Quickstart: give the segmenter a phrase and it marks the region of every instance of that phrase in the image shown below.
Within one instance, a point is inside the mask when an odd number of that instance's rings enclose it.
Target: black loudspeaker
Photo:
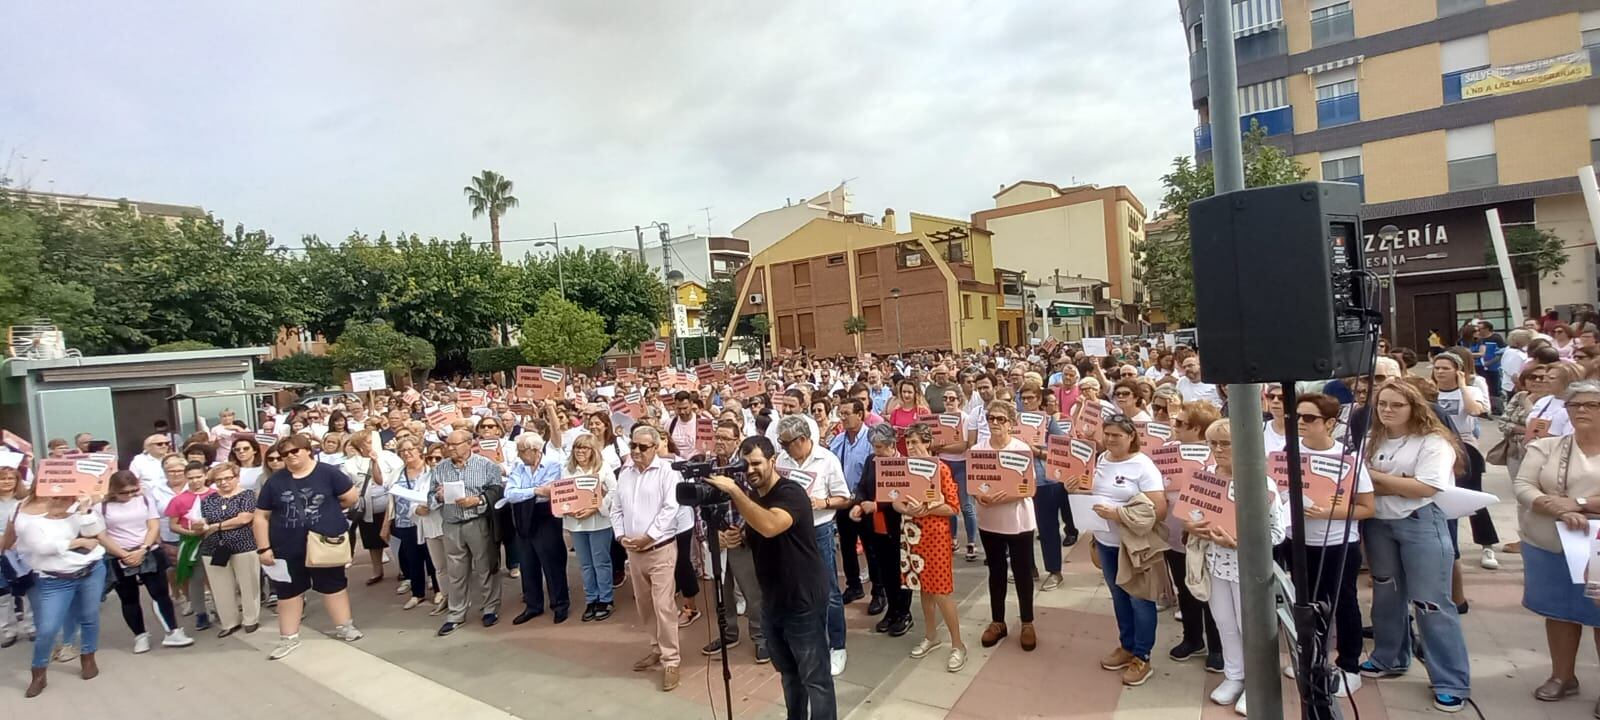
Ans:
[[[1196,327],[1205,344],[1200,363],[1203,378],[1209,383],[1246,383],[1325,379],[1369,373],[1374,351],[1370,328],[1380,318],[1370,307],[1362,255],[1359,187],[1346,183],[1306,182],[1250,189],[1210,197],[1190,204],[1190,222],[1196,308]]]

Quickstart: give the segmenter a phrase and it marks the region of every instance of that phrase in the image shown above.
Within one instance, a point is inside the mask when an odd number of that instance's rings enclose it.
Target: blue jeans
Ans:
[[[1372,616],[1375,642],[1369,660],[1381,669],[1402,671],[1409,666],[1411,649],[1407,622],[1414,610],[1427,658],[1426,666],[1434,692],[1466,697],[1470,696],[1470,665],[1456,607],[1451,597],[1453,551],[1443,512],[1431,503],[1402,519],[1375,519],[1366,523],[1365,548],[1373,582]]]
[[[599,530],[587,531],[575,531],[571,533],[572,542],[580,565],[586,603],[610,603],[614,601],[612,578],[613,578],[610,548],[614,533],[612,528],[608,527]]]
[[[829,598],[826,619],[830,648],[836,650],[846,649],[846,627],[836,559],[836,548],[835,544],[836,524],[831,521],[815,528],[815,533],[829,587]]]
[[[1061,527],[1057,521],[1063,507],[1067,506],[1067,494],[1062,483],[1055,482],[1037,484],[1034,507],[1045,573],[1061,573],[1063,561]]]
[[[966,485],[966,461],[960,461],[942,460],[951,469],[952,477],[958,488],[958,493],[960,501],[960,513],[964,523],[968,544],[975,544],[977,535],[977,516],[975,502],[968,492]],[[950,525],[952,538],[958,538],[957,518],[952,518]]]
[[[54,647],[54,641],[64,628],[75,627],[80,629],[82,654],[97,652],[99,628],[100,604],[103,597],[106,571],[104,562],[95,562],[85,577],[70,580],[54,578],[40,572],[32,597],[34,616],[37,633],[32,656],[32,668],[43,668],[48,666]]]
[[[1134,597],[1115,583],[1118,570],[1119,548],[1103,546],[1096,541],[1095,548],[1099,555],[1105,580],[1111,594],[1119,633],[1119,645],[1140,659],[1149,660],[1155,641],[1158,614],[1155,602]]]
[[[825,719],[832,720],[838,716],[829,656],[829,634],[824,617],[832,612],[817,607],[802,613],[785,613],[763,608],[762,618],[763,630],[774,668],[779,671],[789,720]]]

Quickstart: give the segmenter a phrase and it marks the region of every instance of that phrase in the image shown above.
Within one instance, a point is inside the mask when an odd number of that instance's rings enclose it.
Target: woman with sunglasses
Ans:
[[[1287,442],[1285,422],[1287,413],[1284,404],[1284,395],[1281,385],[1267,385],[1263,390],[1264,404],[1269,417],[1263,426],[1264,450],[1269,453],[1285,450]]]
[[[166,647],[186,647],[194,644],[179,624],[165,574],[169,564],[158,546],[160,523],[160,515],[152,501],[144,496],[137,477],[127,471],[118,471],[109,479],[107,496],[100,509],[107,528],[101,542],[111,559],[108,563],[108,578],[119,598],[123,617],[134,637],[134,654],[141,654],[150,651],[150,638],[146,630],[139,589],[142,585],[156,609],[165,636],[162,645]]]
[[[1334,608],[1331,628],[1337,639],[1335,665],[1341,671],[1335,690],[1336,697],[1346,697],[1361,689],[1362,618],[1357,597],[1357,574],[1361,565],[1361,525],[1373,516],[1375,505],[1374,486],[1365,464],[1358,459],[1351,470],[1355,488],[1344,487],[1346,494],[1354,493],[1352,504],[1336,503],[1327,508],[1307,502],[1304,507],[1306,556],[1316,591],[1314,601],[1328,604]],[[1339,421],[1340,402],[1328,394],[1310,393],[1298,396],[1295,415],[1302,456],[1344,457],[1346,447],[1334,437]],[[1322,648],[1328,645],[1325,629],[1318,638]],[[1291,676],[1294,668],[1287,666],[1284,674]]]
[[[425,546],[425,563],[432,586],[434,609],[428,613],[431,617],[441,615],[448,610],[447,597],[439,580],[437,570],[443,566],[446,556],[444,537],[444,524],[442,516],[423,503],[415,506],[415,514],[419,536],[419,543]],[[444,461],[444,445],[419,443],[422,450],[422,463],[429,474],[440,463]],[[402,475],[402,481],[409,481],[413,487],[426,487],[432,493],[431,478],[420,475],[415,465],[408,464]]]
[[[1550,329],[1549,333],[1552,339],[1552,345],[1557,351],[1561,359],[1568,360],[1573,359],[1575,351],[1581,346],[1576,340],[1574,332],[1570,326],[1563,323],[1556,323]]]
[[[239,435],[230,443],[227,461],[240,468],[239,483],[243,488],[254,491],[259,488],[264,470],[262,449],[255,438],[250,435]]]
[[[993,647],[1009,635],[1006,621],[1007,567],[1015,578],[1021,623],[1020,644],[1024,651],[1033,651],[1038,644],[1034,625],[1033,590],[1034,579],[1033,546],[1037,522],[1032,498],[1021,498],[1001,486],[986,493],[976,493],[979,536],[984,548],[988,575],[991,621],[981,636],[982,647]],[[985,417],[989,430],[987,443],[980,441],[976,448],[1022,453],[1032,456],[1032,448],[1012,434],[1018,414],[1012,402],[998,399],[987,404]]]
[[[1047,416],[1045,432],[1031,448],[1034,458],[1034,471],[1036,490],[1033,500],[1035,516],[1045,575],[1040,588],[1042,592],[1058,589],[1064,581],[1062,574],[1062,548],[1077,543],[1078,532],[1067,507],[1067,494],[1063,484],[1049,478],[1045,472],[1046,436],[1062,436],[1066,433],[1054,419]],[[1039,383],[1031,379],[1025,382],[1019,393],[1023,412],[1043,413],[1043,389]],[[1066,522],[1065,539],[1071,542],[1064,543],[1062,527],[1058,522],[1064,517]]]
[[[1556,524],[1584,532],[1600,505],[1600,382],[1582,379],[1566,388],[1566,407],[1575,430],[1571,435],[1535,439],[1527,445],[1527,453],[1512,486],[1518,501],[1524,565],[1523,606],[1544,619],[1547,647],[1552,666],[1550,677],[1533,693],[1537,700],[1551,702],[1579,693],[1575,661],[1587,628],[1595,628],[1596,645],[1600,648],[1600,609],[1586,593],[1586,584],[1571,582]]]
[[[288,582],[271,581],[279,602],[278,622],[280,638],[268,659],[282,659],[300,646],[299,633],[306,591],[313,590],[323,595],[323,604],[336,626],[331,636],[350,643],[364,637],[352,621],[344,567],[306,567],[308,534],[314,532],[325,537],[340,537],[348,534],[349,524],[344,511],[357,503],[360,491],[343,471],[314,459],[309,436],[295,435],[280,441],[272,448],[286,457],[286,469],[269,477],[262,486],[252,527],[261,564],[267,568],[280,561],[287,566]]]
[[[1150,657],[1155,642],[1157,611],[1154,600],[1134,596],[1118,584],[1120,556],[1125,540],[1148,546],[1160,544],[1153,534],[1153,527],[1140,530],[1123,523],[1123,509],[1135,505],[1149,505],[1154,519],[1165,516],[1167,503],[1162,477],[1152,460],[1140,451],[1139,437],[1132,420],[1120,414],[1106,420],[1102,429],[1104,450],[1098,458],[1091,489],[1099,502],[1094,507],[1095,513],[1106,519],[1111,530],[1095,531],[1095,547],[1106,584],[1110,591],[1119,632],[1119,646],[1101,660],[1101,668],[1120,672],[1124,686],[1140,686],[1151,676]],[[1130,573],[1147,572],[1148,568],[1130,569]]]
[[[1368,678],[1389,678],[1404,675],[1410,663],[1411,646],[1408,622],[1413,605],[1427,608],[1416,613],[1436,710],[1459,713],[1470,693],[1470,665],[1458,613],[1450,588],[1454,554],[1444,512],[1432,501],[1437,492],[1454,487],[1456,472],[1464,467],[1458,439],[1444,426],[1420,392],[1408,383],[1391,381],[1378,391],[1375,406],[1376,413],[1365,453],[1376,496],[1374,518],[1366,524],[1365,547],[1374,584],[1372,613],[1375,645],[1369,659],[1361,664],[1361,674]]]
[[[1121,379],[1114,385],[1112,393],[1114,402],[1121,413],[1127,416],[1136,423],[1153,421],[1151,414],[1145,409],[1146,401],[1141,394],[1141,384],[1135,376]]]
[[[239,469],[230,462],[210,468],[206,478],[216,490],[200,500],[201,530],[204,536],[200,551],[216,604],[218,618],[223,627],[217,637],[225,638],[241,630],[248,634],[258,630],[261,605],[261,569],[251,528],[258,499],[254,491],[243,487],[239,481]]]
[[[1199,585],[1207,590],[1207,606],[1214,620],[1220,647],[1224,679],[1209,696],[1211,701],[1219,705],[1233,705],[1237,715],[1247,715],[1244,693],[1244,657],[1237,543],[1237,538],[1203,520],[1198,522],[1185,518],[1184,528],[1191,541],[1200,540],[1201,546],[1193,551],[1204,555],[1203,575],[1197,578],[1190,574],[1181,584],[1192,587]],[[1204,432],[1214,465],[1209,469],[1221,477],[1232,478],[1234,473],[1231,451],[1231,430],[1227,420],[1218,419]],[[1267,486],[1269,499],[1268,514],[1269,537],[1273,544],[1281,543],[1286,533],[1282,518],[1285,511],[1272,479],[1263,477],[1261,481]],[[1359,625],[1355,637],[1360,640]]]
[[[426,546],[426,530],[437,529],[438,538],[443,538],[442,520],[430,516],[426,503],[413,503],[391,492],[385,518],[384,536],[393,536],[398,542],[398,560],[401,574],[406,582],[399,594],[411,593],[402,610],[414,609],[426,600],[429,579],[438,588],[436,571]],[[403,465],[392,480],[394,487],[427,495],[432,492],[428,476],[428,471],[420,441],[408,434],[396,438],[395,451]]]

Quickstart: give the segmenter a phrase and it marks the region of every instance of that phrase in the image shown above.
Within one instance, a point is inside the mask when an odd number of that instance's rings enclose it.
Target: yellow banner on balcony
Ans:
[[[1463,100],[1494,95],[1507,94],[1566,83],[1589,78],[1593,71],[1588,53],[1581,51],[1520,64],[1472,71],[1462,75],[1461,96]]]

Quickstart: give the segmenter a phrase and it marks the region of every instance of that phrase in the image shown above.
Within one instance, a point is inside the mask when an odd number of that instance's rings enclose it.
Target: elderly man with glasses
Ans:
[[[844,613],[836,560],[836,511],[849,506],[851,493],[838,457],[824,449],[818,449],[814,441],[814,426],[808,417],[790,414],[777,423],[778,446],[782,451],[775,467],[789,479],[805,486],[812,501],[814,530],[828,580],[829,596],[827,616],[832,676],[841,675],[847,662]]]
[[[463,429],[449,433],[445,442],[445,460],[433,466],[433,479],[437,490],[429,509],[439,512],[444,523],[444,540],[448,580],[448,616],[436,634],[443,636],[454,632],[464,621],[469,602],[469,574],[483,596],[482,626],[491,627],[497,623],[501,596],[501,586],[498,575],[498,549],[491,531],[488,514],[502,484],[501,466],[475,452],[473,435]],[[449,503],[444,498],[445,486],[452,483],[460,484],[464,496]]]
[[[520,625],[544,613],[544,588],[548,586],[550,606],[555,624],[566,622],[570,606],[570,597],[566,569],[568,552],[562,533],[562,520],[553,514],[550,501],[551,483],[561,478],[562,468],[560,463],[545,459],[543,437],[533,431],[521,435],[516,443],[517,459],[511,465],[505,497],[510,506],[516,553],[525,569],[520,578],[525,608],[513,620],[513,625]]]
[[[621,544],[628,552],[627,567],[645,629],[650,638],[651,652],[632,666],[635,672],[646,672],[659,665],[663,668],[661,687],[663,692],[675,689],[679,683],[679,628],[674,596],[678,547],[676,543],[679,508],[674,489],[683,478],[658,452],[662,438],[656,428],[639,424],[631,433],[629,446],[631,463],[620,472],[617,482],[617,495],[611,511],[612,526]]]
[[[143,442],[143,452],[133,458],[128,469],[136,475],[143,484],[157,484],[166,482],[166,476],[162,468],[162,459],[173,451],[171,440],[163,433],[156,433],[146,437]]]

